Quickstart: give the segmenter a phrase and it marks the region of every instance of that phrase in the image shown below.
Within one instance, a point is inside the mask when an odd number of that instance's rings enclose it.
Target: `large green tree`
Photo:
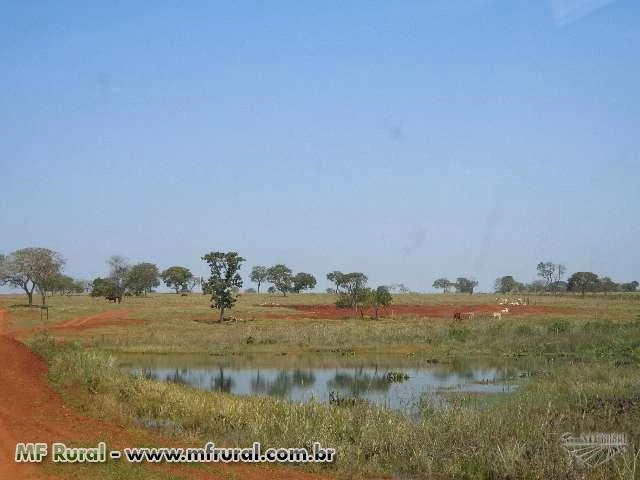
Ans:
[[[291,288],[294,293],[299,293],[303,290],[311,289],[315,288],[316,284],[316,278],[311,274],[303,272],[299,272],[294,276],[292,280],[293,284]]]
[[[179,292],[187,292],[194,277],[190,270],[188,268],[180,266],[173,266],[164,270],[160,275],[163,281],[167,287],[175,289],[177,295]]]
[[[158,267],[155,264],[144,262],[132,266],[127,273],[124,280],[124,287],[135,296],[147,295],[155,287],[159,286],[160,284]]]
[[[36,288],[42,293],[42,303],[45,304],[47,288],[61,272],[66,261],[58,252],[45,248],[29,247],[17,250],[4,257],[0,265],[0,284],[7,284],[13,287],[23,289],[27,295],[29,307],[33,305],[33,293]]]
[[[600,287],[600,281],[597,275],[591,272],[576,272],[568,279],[568,290],[574,292],[580,292],[584,296],[586,292],[596,292]]]
[[[224,311],[233,307],[236,301],[236,295],[233,289],[238,289],[242,287],[242,279],[239,272],[242,263],[245,259],[239,256],[237,252],[211,252],[201,257],[210,267],[211,275],[209,279],[206,283],[207,287],[211,293],[212,307],[220,310],[219,322],[222,322],[224,318]]]
[[[279,291],[285,296],[289,292],[292,290],[293,282],[292,270],[283,264],[277,264],[277,265],[270,267],[267,272],[267,280]]]
[[[259,294],[261,284],[268,281],[268,268],[264,266],[260,265],[255,265],[252,269],[250,276],[251,281],[257,284],[257,291]]]

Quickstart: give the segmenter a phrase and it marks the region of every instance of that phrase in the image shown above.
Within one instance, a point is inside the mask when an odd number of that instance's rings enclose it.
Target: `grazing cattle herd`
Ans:
[[[494,318],[498,319],[502,319],[502,313],[508,313],[506,312],[454,312],[453,317],[454,320],[464,320],[483,319]]]
[[[530,301],[529,298],[517,298],[513,299],[505,298],[496,298],[496,303],[501,306],[505,306],[500,311],[486,312],[454,312],[453,317],[454,320],[471,320],[475,318],[487,318],[502,319],[502,314],[509,314],[509,308],[505,305],[514,306],[520,306],[529,305]]]
[[[496,298],[496,301],[498,305],[507,305],[516,306],[525,305],[529,305],[530,301],[531,300],[527,297],[525,298],[517,298],[513,299],[505,298]]]

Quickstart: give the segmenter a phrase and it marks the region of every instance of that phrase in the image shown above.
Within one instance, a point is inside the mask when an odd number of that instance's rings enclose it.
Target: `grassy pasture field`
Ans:
[[[49,379],[71,406],[109,421],[130,424],[164,425],[164,432],[180,441],[198,444],[215,437],[217,445],[245,446],[259,440],[266,446],[309,446],[314,440],[338,449],[338,460],[331,466],[304,467],[341,478],[379,478],[575,479],[640,478],[640,373],[640,295],[592,296],[531,296],[530,301],[541,313],[504,315],[501,319],[487,318],[466,321],[398,314],[389,309],[381,319],[359,318],[319,318],[298,306],[331,304],[336,298],[325,293],[282,296],[244,294],[230,313],[237,320],[219,324],[206,296],[198,295],[155,294],[145,298],[127,298],[119,305],[86,296],[48,297],[49,321],[42,326],[39,309],[25,309],[23,296],[1,296],[0,303],[10,311],[17,333],[50,364]],[[425,403],[418,420],[410,420],[399,413],[366,405],[336,406],[312,402],[304,404],[268,397],[242,397],[216,392],[206,392],[129,375],[114,367],[118,354],[148,354],[197,353],[255,360],[281,357],[293,363],[318,357],[324,362],[343,364],[382,355],[404,361],[468,362],[536,362],[543,367],[514,393],[476,398],[454,394],[444,409]],[[563,432],[621,432],[627,435],[633,446],[613,460],[597,468],[581,467],[570,457],[557,440]],[[497,312],[496,295],[447,295],[407,294],[394,296],[395,305],[452,305],[454,309],[490,304]]]

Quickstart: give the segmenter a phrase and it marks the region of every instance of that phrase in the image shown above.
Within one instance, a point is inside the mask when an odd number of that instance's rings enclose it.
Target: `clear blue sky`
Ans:
[[[61,252],[68,260],[66,273],[88,279],[106,273],[105,260],[113,253],[165,267],[183,264],[199,274],[207,271],[200,257],[208,251],[234,249],[246,258],[245,277],[252,265],[281,263],[315,274],[324,289],[326,272],[336,269],[367,272],[373,285],[403,282],[413,290],[428,291],[437,276],[478,278],[481,290],[490,290],[496,277],[511,274],[521,281],[534,280],[536,263],[547,260],[565,263],[570,272],[588,270],[622,281],[640,279],[638,203],[640,168],[640,4],[632,0],[447,0],[394,2],[369,0],[305,2],[6,2],[0,2],[0,251],[7,253],[24,246],[44,246]]]

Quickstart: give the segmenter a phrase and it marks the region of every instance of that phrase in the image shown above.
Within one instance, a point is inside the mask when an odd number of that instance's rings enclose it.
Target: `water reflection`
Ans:
[[[312,387],[316,380],[315,376],[312,371],[295,370],[291,373],[286,370],[280,370],[276,375],[275,379],[271,379],[269,375],[265,376],[260,374],[260,370],[258,370],[254,378],[251,379],[251,385],[252,393],[257,394],[266,394],[281,397],[288,397],[293,388],[304,389],[308,389]]]
[[[173,373],[167,376],[165,380],[172,383],[187,385],[189,384],[188,380],[185,378],[188,374],[190,372],[186,369],[179,370],[177,368]]]
[[[361,396],[366,393],[374,391],[383,392],[387,392],[392,384],[386,378],[384,373],[378,373],[376,369],[373,374],[369,374],[362,368],[358,369],[354,369],[354,373],[348,373],[337,371],[332,379],[328,381],[328,386],[333,389],[343,390],[354,396]]]
[[[229,376],[225,376],[224,369],[221,367],[219,367],[219,373],[215,377],[210,379],[210,390],[219,391],[229,393],[231,393],[234,383],[233,378]]]
[[[123,362],[128,370],[150,379],[188,385],[200,389],[218,391],[241,395],[267,395],[302,402],[313,400],[328,403],[333,398],[362,398],[372,404],[411,413],[424,404],[442,405],[451,392],[470,392],[478,395],[513,391],[516,387],[513,381],[526,366],[521,364],[493,366],[457,362],[451,365],[426,363],[422,365],[393,364],[388,358],[383,362],[363,360],[363,364],[341,367],[290,366],[268,367],[262,359],[250,363],[245,358],[240,365],[234,365],[228,358],[221,361],[214,358],[207,358],[191,363],[184,357],[158,357],[146,356],[142,358],[123,357]]]

